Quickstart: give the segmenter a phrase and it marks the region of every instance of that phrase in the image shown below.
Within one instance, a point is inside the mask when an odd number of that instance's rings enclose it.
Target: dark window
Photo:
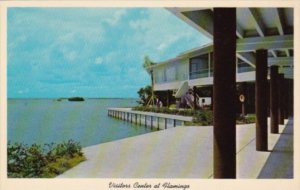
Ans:
[[[206,55],[203,55],[196,57],[190,59],[190,69],[189,76],[190,74],[190,79],[194,79],[199,78],[208,77],[208,68],[209,70],[208,61],[208,54],[204,54]]]

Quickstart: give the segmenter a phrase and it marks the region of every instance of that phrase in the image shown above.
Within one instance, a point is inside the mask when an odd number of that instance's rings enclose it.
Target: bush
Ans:
[[[213,125],[213,112],[210,110],[205,110],[197,112],[196,112],[194,117],[193,122],[203,126]]]
[[[236,121],[237,124],[245,124],[254,123],[256,122],[256,118],[255,114],[249,114],[245,116],[238,115]]]
[[[19,143],[12,145],[8,142],[8,176],[11,177],[35,177],[40,176],[42,172],[42,168],[46,166],[47,162],[46,158],[45,157],[42,152],[44,152],[43,151],[40,145],[34,144],[30,146]]]
[[[85,159],[81,150],[82,149],[78,142],[74,142],[72,139],[68,141],[60,144],[49,143],[51,144],[46,144],[42,147],[41,145],[33,144],[30,146],[26,144],[18,143],[11,144],[9,141],[7,149],[8,157],[8,177],[23,178],[46,177],[53,177],[59,174],[72,167]],[[62,160],[64,160],[66,167],[59,171],[51,166],[52,166],[60,162],[60,164]],[[70,165],[69,160],[74,160],[74,158],[77,162]]]

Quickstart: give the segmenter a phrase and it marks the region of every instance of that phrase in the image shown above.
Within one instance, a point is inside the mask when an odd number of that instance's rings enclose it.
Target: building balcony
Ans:
[[[160,83],[155,83],[154,86],[154,90],[157,91],[173,90],[177,90],[179,86],[182,81],[178,81],[180,80],[176,81]],[[211,76],[209,77],[205,77],[193,79],[188,80],[189,86],[202,86],[213,85],[213,77]],[[239,82],[254,82],[255,80],[255,71],[253,71],[249,72],[237,73],[236,77],[236,81]],[[208,73],[206,73],[206,76],[208,76]]]

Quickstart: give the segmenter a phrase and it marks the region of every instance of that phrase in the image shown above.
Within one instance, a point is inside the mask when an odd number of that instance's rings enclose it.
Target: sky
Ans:
[[[175,57],[182,52],[211,42],[193,28],[165,9],[161,8],[8,8],[8,61],[7,68],[8,98],[52,98],[80,96],[94,98],[138,98],[137,90],[151,83],[150,77],[142,66],[145,54],[149,56],[154,62],[158,62]]]

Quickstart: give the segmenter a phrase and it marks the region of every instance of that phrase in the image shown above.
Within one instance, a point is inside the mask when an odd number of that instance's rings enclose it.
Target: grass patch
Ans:
[[[43,170],[41,178],[52,178],[57,176],[58,175],[63,173],[69,169],[77,165],[81,162],[86,160],[86,158],[82,155],[78,154],[71,158],[70,158],[67,156],[62,157],[57,159],[56,161],[48,163],[48,164]]]

